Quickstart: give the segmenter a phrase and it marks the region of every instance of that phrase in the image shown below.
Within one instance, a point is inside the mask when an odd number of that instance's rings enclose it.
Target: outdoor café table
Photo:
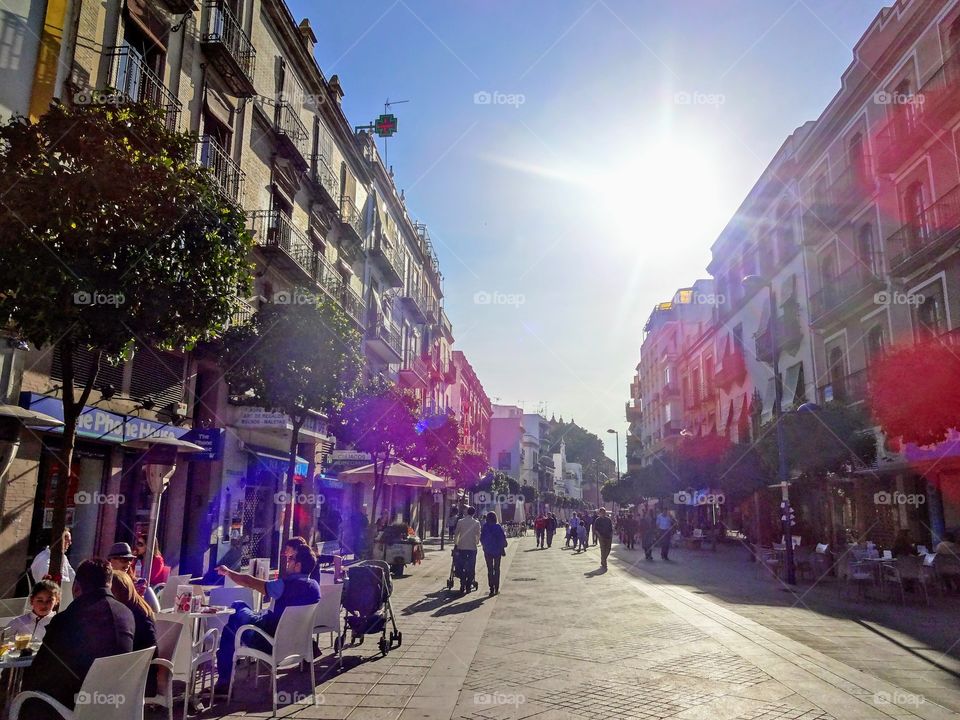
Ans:
[[[234,608],[217,608],[206,612],[177,612],[172,609],[163,610],[156,616],[160,619],[183,623],[188,631],[182,633],[173,660],[173,678],[188,683],[193,644],[197,642],[207,630],[207,621],[215,620],[221,631],[229,616],[235,613]]]
[[[31,665],[40,646],[40,642],[33,641],[29,646],[34,652],[24,657],[20,657],[20,651],[11,650],[0,657],[0,671],[8,671],[6,694],[3,705],[0,709],[0,718],[6,718],[9,705],[12,700],[20,690],[23,670]]]

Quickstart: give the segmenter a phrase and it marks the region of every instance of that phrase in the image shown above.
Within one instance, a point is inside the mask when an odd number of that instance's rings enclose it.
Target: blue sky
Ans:
[[[621,0],[288,0],[295,18],[309,17],[318,37],[317,57],[327,77],[338,73],[345,91],[344,109],[353,124],[367,123],[382,111],[385,99],[411,101],[394,107],[400,133],[389,141],[388,158],[413,217],[429,224],[445,277],[446,306],[458,340],[493,400],[560,415],[604,436],[608,427],[626,432],[624,409],[646,318],[654,305],[705,274],[710,245],[786,136],[806,120],[816,118],[838,89],[854,45],[884,3],[879,0],[675,0],[660,2]]]

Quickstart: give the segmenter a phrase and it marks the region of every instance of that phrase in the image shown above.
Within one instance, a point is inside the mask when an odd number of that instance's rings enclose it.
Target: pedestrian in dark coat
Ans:
[[[486,514],[486,520],[481,529],[480,542],[484,553],[488,574],[489,595],[492,596],[499,593],[501,558],[506,555],[507,539],[503,527],[497,521],[496,514],[491,511]]]

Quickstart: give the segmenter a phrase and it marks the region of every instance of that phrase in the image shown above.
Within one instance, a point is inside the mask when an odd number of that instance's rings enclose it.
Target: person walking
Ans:
[[[506,555],[507,540],[504,529],[497,521],[496,513],[489,511],[485,517],[486,521],[481,528],[480,540],[487,566],[489,593],[491,597],[499,592],[500,576],[500,565],[502,557]]]
[[[568,524],[568,528],[565,547],[569,546],[572,539],[574,549],[576,549],[578,538],[578,532],[579,518],[577,514],[573,513],[569,519]]]
[[[452,542],[457,524],[463,515],[462,511],[455,507],[452,507],[448,521],[448,531],[449,535],[448,540]]]
[[[586,549],[590,542],[591,529],[594,517],[592,517],[590,513],[584,512],[582,521],[585,526],[586,533],[586,537],[584,543],[583,549]]]
[[[582,517],[577,529],[578,537],[577,546],[579,552],[585,552],[588,546],[589,530],[589,526]]]
[[[653,549],[656,543],[656,519],[652,509],[648,509],[642,516],[639,526],[639,531],[646,560],[653,561]]]
[[[546,542],[548,548],[552,547],[552,542],[558,527],[557,519],[554,514],[551,512],[547,514],[546,525]]]
[[[600,551],[600,560],[601,568],[607,570],[607,560],[611,547],[613,535],[613,525],[611,519],[607,516],[605,508],[601,507],[598,511],[598,515],[593,524],[594,534],[597,539]]]
[[[623,543],[626,549],[633,550],[634,548],[635,536],[637,527],[636,523],[636,519],[632,511],[623,519],[623,533],[624,541]]]
[[[668,510],[664,507],[660,511],[656,519],[656,525],[659,536],[659,542],[662,560],[669,561],[669,556],[670,545],[674,529],[675,523]]]
[[[458,521],[454,535],[454,556],[460,582],[460,593],[464,594],[473,589],[476,564],[477,548],[480,544],[481,524],[475,518],[476,509],[472,506],[467,506],[465,515]]]
[[[536,518],[534,522],[534,526],[537,548],[545,548],[545,541],[546,519],[541,512]]]

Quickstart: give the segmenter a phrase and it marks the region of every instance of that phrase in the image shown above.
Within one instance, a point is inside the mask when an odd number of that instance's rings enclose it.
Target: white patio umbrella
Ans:
[[[15,405],[0,404],[0,480],[4,477],[18,451],[23,427],[53,428],[63,426],[63,422],[49,415]]]
[[[176,459],[178,454],[204,452],[205,448],[191,442],[172,437],[156,436],[124,442],[123,447],[150,451],[156,448],[169,448],[171,452],[153,461],[144,463],[144,475],[151,493],[151,506],[144,560],[142,570],[148,585],[152,568],[155,547],[161,497],[176,469]]]

